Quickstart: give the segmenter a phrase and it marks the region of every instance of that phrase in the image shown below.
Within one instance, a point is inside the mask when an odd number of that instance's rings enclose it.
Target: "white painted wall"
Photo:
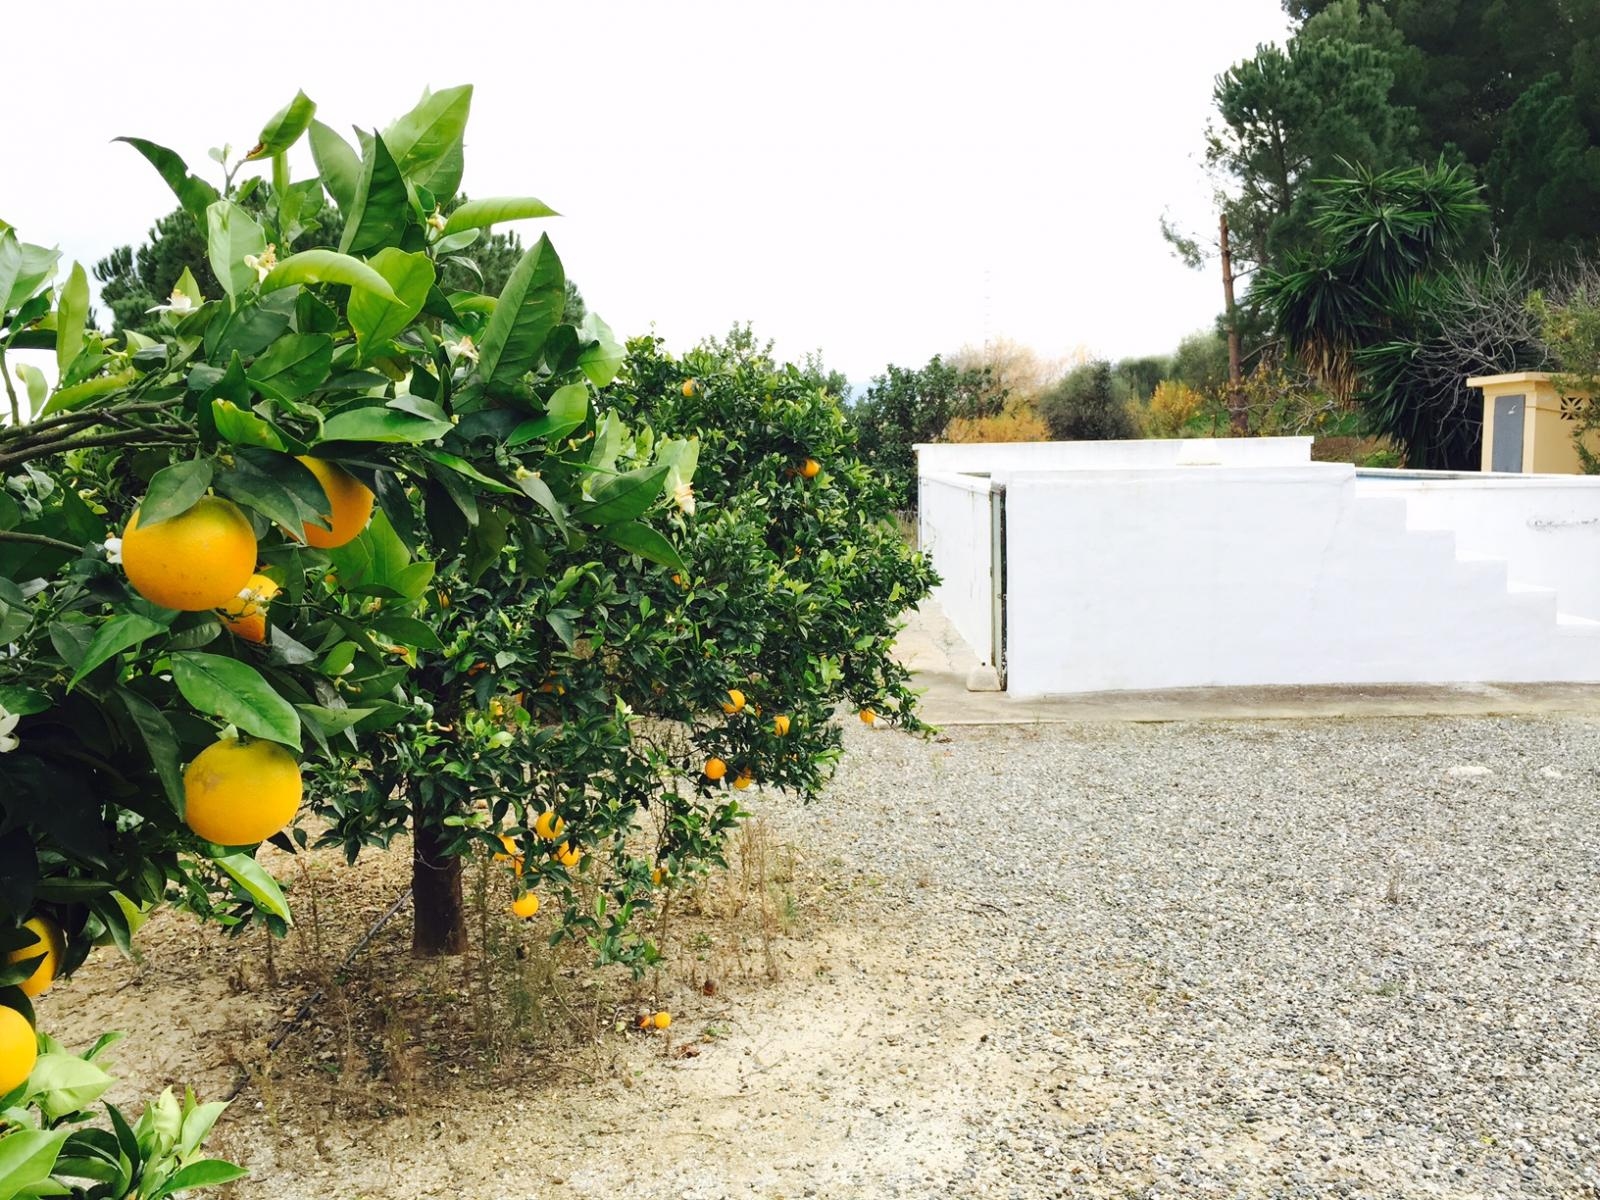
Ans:
[[[1134,468],[1181,466],[1283,466],[1309,463],[1312,440],[1309,436],[1273,438],[1151,439],[1112,441],[917,444],[919,473],[995,473],[1021,471]]]
[[[919,536],[921,549],[929,555],[942,580],[932,596],[982,663],[992,666],[992,547],[990,482],[986,479],[960,474],[924,475],[919,478]]]
[[[1009,473],[1007,484],[1008,688],[1016,696],[1211,685],[1600,680],[1600,626],[1557,624],[1554,592],[1508,592],[1504,563],[1458,561],[1451,532],[1407,528],[1408,497],[1376,494],[1344,464]]]
[[[1561,613],[1600,620],[1600,479],[1584,476],[1358,471],[1358,494],[1400,496],[1407,504],[1408,524],[1415,529],[1453,531],[1458,557],[1504,559],[1509,580],[1518,585],[1553,589],[1557,593],[1556,606]]]

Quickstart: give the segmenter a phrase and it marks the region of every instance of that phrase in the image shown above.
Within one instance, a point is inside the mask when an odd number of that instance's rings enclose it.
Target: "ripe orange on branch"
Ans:
[[[246,585],[232,603],[221,609],[222,624],[237,636],[260,645],[266,641],[266,617],[268,602],[282,590],[277,583],[265,575],[252,574]]]
[[[737,714],[744,708],[746,701],[744,694],[739,689],[729,689],[728,694],[729,699],[722,706],[725,713],[729,715]]]
[[[714,782],[720,781],[727,774],[727,763],[719,757],[711,757],[706,763],[704,770],[706,777]]]
[[[6,1007],[0,1007],[0,1095],[10,1092],[28,1079],[37,1060],[38,1046],[37,1036],[32,1026],[19,1011]]]
[[[321,514],[328,518],[331,530],[310,524],[303,525],[303,538],[308,545],[320,549],[337,548],[350,542],[362,532],[370,519],[374,503],[374,492],[338,465],[310,456],[299,456],[298,460],[315,476],[326,494],[330,510]]]
[[[261,740],[246,742],[233,737],[215,742],[199,753],[184,773],[185,821],[198,836],[224,846],[253,845],[279,832],[293,820],[301,802],[303,787],[299,764],[288,750],[277,743]]]
[[[131,516],[121,539],[122,565],[131,585],[146,599],[159,606],[180,611],[205,611],[234,603],[256,569],[257,543],[249,520],[238,506],[220,497],[204,496],[184,513],[149,526],[140,526],[138,508]]]
[[[40,916],[27,919],[23,927],[33,932],[38,940],[32,944],[12,950],[5,959],[8,964],[29,960],[44,953],[31,974],[15,986],[30,998],[39,996],[48,990],[59,972],[61,961],[65,953],[65,942],[59,925],[49,917]]]

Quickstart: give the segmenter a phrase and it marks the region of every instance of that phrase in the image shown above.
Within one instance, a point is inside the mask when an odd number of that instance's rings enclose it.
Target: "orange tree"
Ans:
[[[743,794],[756,783],[810,798],[826,780],[840,751],[837,715],[918,727],[905,671],[890,654],[901,613],[927,595],[933,574],[893,525],[890,486],[856,458],[852,431],[821,370],[780,367],[765,353],[744,345],[709,345],[679,361],[647,338],[632,343],[621,375],[597,407],[512,432],[547,442],[546,479],[571,487],[599,466],[621,471],[603,501],[623,521],[652,514],[653,525],[622,524],[603,542],[494,519],[488,544],[456,553],[460,531],[441,530],[431,551],[441,563],[432,615],[444,646],[414,677],[431,704],[431,721],[406,723],[371,738],[371,769],[349,771],[322,793],[332,839],[353,855],[410,827],[416,832],[416,950],[451,953],[465,947],[459,859],[476,844],[498,854],[522,916],[539,888],[560,900],[552,936],[585,936],[600,961],[646,966],[657,951],[630,923],[668,888],[720,857],[724,839],[743,815]],[[702,453],[718,464],[689,480]]]
[[[124,946],[149,907],[170,898],[230,924],[261,914],[280,930],[290,913],[276,884],[255,861],[252,847],[294,818],[304,764],[350,761],[381,733],[427,712],[430,703],[412,680],[426,656],[444,651],[430,599],[437,564],[421,551],[431,544],[495,556],[498,531],[514,527],[528,543],[619,545],[659,556],[665,541],[637,520],[664,486],[666,470],[627,475],[605,461],[566,470],[541,431],[591,420],[591,394],[612,377],[622,353],[598,319],[566,324],[563,267],[546,237],[526,251],[497,297],[440,289],[438,269],[496,221],[550,214],[537,199],[503,198],[457,203],[470,87],[431,93],[401,119],[350,144],[319,122],[303,93],[272,118],[242,162],[224,162],[220,188],[157,143],[127,139],[162,175],[202,232],[218,292],[206,295],[187,271],[164,306],[157,331],[108,337],[89,324],[87,278],[75,264],[58,285],[58,256],[0,225],[0,365],[7,418],[0,427],[0,1009],[32,1019],[31,999],[103,941]],[[340,247],[295,248],[316,239],[319,215],[339,213]],[[287,152],[308,137],[317,171],[294,180]],[[16,351],[53,353],[55,381]],[[265,174],[239,181],[249,161]]]

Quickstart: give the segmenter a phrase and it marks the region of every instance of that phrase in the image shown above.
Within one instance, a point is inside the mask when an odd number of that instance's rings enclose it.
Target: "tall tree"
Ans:
[[[1414,122],[1410,113],[1389,98],[1395,80],[1394,54],[1375,39],[1356,42],[1337,30],[1291,38],[1285,49],[1266,44],[1218,78],[1214,92],[1218,121],[1207,131],[1207,164],[1223,177],[1227,194],[1222,205],[1229,222],[1234,257],[1250,265],[1274,264],[1310,240],[1307,183],[1334,173],[1341,159],[1380,170],[1407,161],[1412,149]]]

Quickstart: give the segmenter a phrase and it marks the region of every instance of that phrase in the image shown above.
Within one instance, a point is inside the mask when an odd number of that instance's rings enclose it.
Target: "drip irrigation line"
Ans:
[[[354,945],[337,968],[338,973],[345,971],[378,933],[412,897],[412,889],[407,887]],[[325,988],[319,987],[302,1003],[294,1015],[283,1023],[267,1044],[267,1055],[272,1054],[293,1034],[311,1013],[315,1005],[325,997]],[[254,1078],[246,1068],[226,1098],[229,1103],[236,1099]]]

